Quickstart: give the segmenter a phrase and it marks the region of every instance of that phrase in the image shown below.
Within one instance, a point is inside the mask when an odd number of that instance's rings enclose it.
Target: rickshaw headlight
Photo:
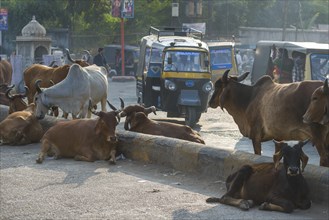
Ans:
[[[175,91],[176,89],[177,88],[175,83],[169,80],[165,80],[165,88],[171,91]]]
[[[213,88],[213,83],[210,81],[206,83],[203,85],[203,91],[207,93],[211,91]]]

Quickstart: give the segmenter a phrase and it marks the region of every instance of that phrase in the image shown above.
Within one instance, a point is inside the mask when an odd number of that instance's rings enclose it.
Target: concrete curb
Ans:
[[[154,163],[170,167],[174,169],[186,172],[199,174],[201,178],[205,178],[211,180],[225,180],[227,176],[245,164],[251,164],[265,162],[272,162],[272,158],[269,157],[256,155],[240,151],[232,151],[224,150],[219,147],[213,147],[177,139],[143,134],[125,131],[118,131],[117,134],[119,138],[119,150],[127,157],[131,159],[142,161],[149,163]],[[313,202],[329,205],[329,168],[317,166],[310,164],[307,165],[303,174],[307,181],[311,192],[311,198]]]
[[[133,76],[112,76],[111,80],[113,81],[111,82],[122,82],[135,81],[136,78]]]

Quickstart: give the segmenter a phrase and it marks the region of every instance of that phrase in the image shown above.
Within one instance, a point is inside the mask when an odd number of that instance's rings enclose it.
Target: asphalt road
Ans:
[[[36,164],[35,160],[40,148],[40,144],[31,144],[24,146],[0,146],[0,219],[117,219],[240,219],[280,219],[284,220],[307,219],[328,219],[328,207],[318,204],[313,204],[310,210],[296,210],[290,214],[261,211],[256,207],[247,212],[229,206],[218,204],[208,204],[204,201],[211,196],[221,196],[224,192],[224,183],[218,180],[201,179],[200,177],[161,166],[133,161],[128,159],[118,160],[117,165],[110,165],[104,161],[98,161],[93,163],[76,161],[69,159],[54,160],[48,157],[43,164]]]

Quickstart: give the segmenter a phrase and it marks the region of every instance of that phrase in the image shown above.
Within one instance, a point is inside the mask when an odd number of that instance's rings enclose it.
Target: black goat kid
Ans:
[[[264,163],[252,165],[244,165],[236,172],[227,177],[226,183],[227,191],[221,198],[210,197],[206,201],[210,203],[217,202],[238,207],[244,210],[248,210],[255,204],[260,205],[259,210],[266,210],[279,211],[288,213],[292,212],[295,208],[308,209],[311,207],[311,202],[309,198],[309,189],[306,181],[301,173],[307,164],[308,158],[302,150],[302,148],[307,142],[300,142],[292,147],[288,146],[287,143],[275,141],[276,148],[278,150],[273,157],[274,163]],[[283,157],[283,164],[279,163]],[[300,167],[300,160],[302,163],[302,167]]]

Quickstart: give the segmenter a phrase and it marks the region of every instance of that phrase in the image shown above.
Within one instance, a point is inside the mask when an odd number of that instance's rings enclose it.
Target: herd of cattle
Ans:
[[[200,134],[188,126],[168,122],[152,120],[147,115],[151,113],[157,114],[154,106],[147,108],[137,104],[124,107],[124,102],[120,97],[121,105],[119,110],[107,101],[108,83],[105,68],[94,65],[89,65],[86,61],[69,59],[74,63],[70,65],[51,67],[38,64],[33,64],[24,71],[25,94],[15,94],[11,81],[11,67],[6,67],[6,61],[1,61],[0,70],[1,88],[0,105],[8,105],[8,116],[0,119],[0,144],[19,145],[41,142],[41,150],[35,162],[42,163],[46,156],[52,156],[57,159],[62,157],[85,161],[107,160],[111,163],[116,163],[116,152],[119,141],[116,136],[116,127],[119,123],[121,118],[125,117],[124,128],[129,131],[181,139],[201,144],[205,144]],[[255,154],[261,154],[261,142],[271,140],[297,140],[301,142],[292,148],[283,142],[275,142],[275,148],[274,163],[269,164],[247,165],[228,177],[227,182],[228,192],[221,198],[209,198],[206,202],[217,202],[237,206],[245,210],[249,209],[253,204],[261,204],[260,209],[290,212],[295,208],[308,209],[311,204],[308,196],[309,192],[307,185],[301,173],[307,163],[307,156],[302,152],[302,147],[307,141],[311,141],[315,146],[320,156],[320,165],[329,167],[329,94],[328,81],[307,81],[284,84],[276,84],[269,76],[265,76],[252,86],[240,83],[249,73],[244,74],[238,77],[229,77],[229,70],[215,82],[215,89],[209,103],[209,107],[226,109],[238,126],[241,134],[252,139]],[[54,116],[58,117],[58,107],[64,112],[64,119],[55,119],[47,113],[52,112]],[[96,105],[101,102],[101,111],[96,111]],[[110,105],[111,111],[106,111],[106,104]],[[68,114],[72,114],[72,120],[67,119]],[[96,118],[91,119],[91,114],[96,114]],[[262,184],[262,188],[257,188],[257,184]],[[282,158],[284,163],[279,165]],[[302,160],[302,169],[299,168]],[[27,97],[27,103],[23,100]]]

